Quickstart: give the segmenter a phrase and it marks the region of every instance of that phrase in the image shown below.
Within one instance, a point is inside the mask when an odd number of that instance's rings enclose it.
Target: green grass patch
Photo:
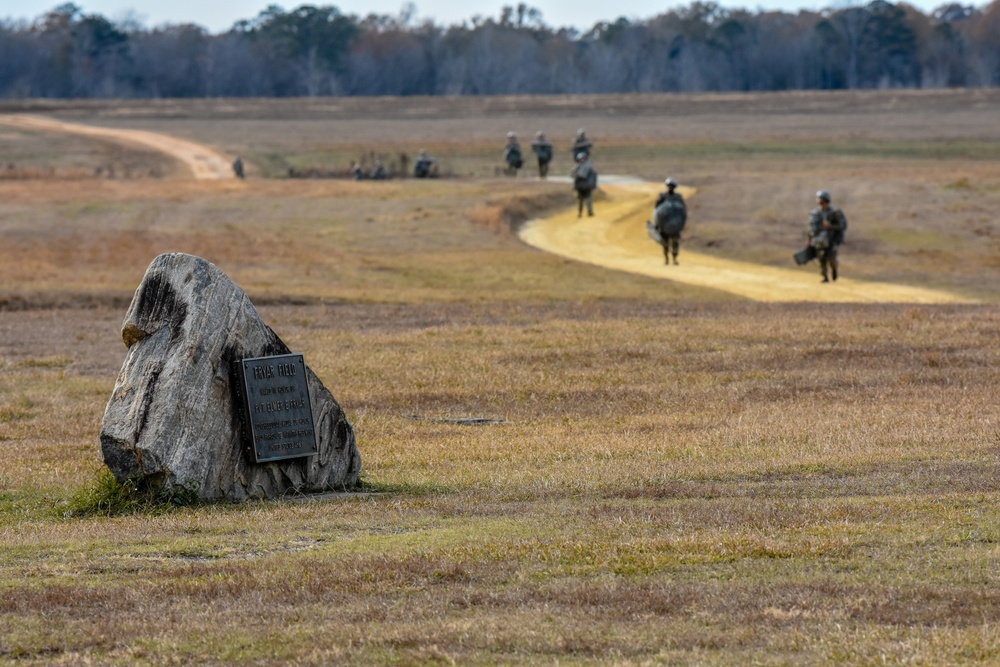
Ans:
[[[107,468],[101,468],[92,483],[77,490],[69,500],[66,511],[67,516],[84,517],[111,517],[132,514],[153,514],[170,510],[174,508],[195,506],[203,504],[195,494],[181,490],[172,490],[166,491],[154,480],[145,480],[134,482],[119,482]]]

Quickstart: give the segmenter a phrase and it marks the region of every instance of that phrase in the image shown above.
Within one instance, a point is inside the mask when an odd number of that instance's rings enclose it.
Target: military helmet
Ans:
[[[544,139],[545,135],[544,132],[540,131],[536,132],[536,138],[541,139],[539,140]]]
[[[675,178],[671,177],[668,177],[664,182],[666,186],[671,187],[676,187],[678,186],[678,182]]]
[[[578,129],[577,134],[578,137],[582,137],[585,136],[585,131],[583,128],[579,128],[581,129]]]
[[[517,135],[512,131],[509,131],[507,134],[507,138],[513,138]]]
[[[825,190],[819,190],[816,194],[817,199],[823,200],[828,203],[832,200],[829,192]]]

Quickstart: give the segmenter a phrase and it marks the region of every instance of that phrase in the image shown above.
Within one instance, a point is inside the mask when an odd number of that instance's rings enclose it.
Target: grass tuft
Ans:
[[[107,468],[98,471],[93,484],[83,487],[71,498],[66,516],[87,517],[100,516],[107,517],[136,514],[159,513],[178,507],[187,507],[205,503],[193,493],[178,489],[163,489],[162,484],[149,480],[122,483],[118,481]]]

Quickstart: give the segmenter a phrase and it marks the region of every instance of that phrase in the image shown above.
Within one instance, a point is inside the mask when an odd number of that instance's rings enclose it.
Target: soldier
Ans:
[[[434,157],[428,156],[427,151],[421,148],[414,164],[414,175],[418,178],[425,178],[430,177],[436,160]]]
[[[351,175],[354,180],[363,180],[365,177],[363,170],[358,162],[352,161],[351,164],[350,171]]]
[[[588,216],[594,216],[592,194],[597,185],[597,172],[587,153],[581,152],[576,155],[577,163],[571,173],[578,202],[578,218],[582,216],[584,205],[586,205]]]
[[[240,156],[237,156],[232,164],[232,168],[235,176],[241,180],[245,178],[244,164]]]
[[[546,138],[544,133],[540,131],[536,133],[536,139],[532,143],[532,149],[538,160],[539,177],[543,179],[547,178],[548,168],[553,156],[553,146]]]
[[[374,180],[386,180],[388,177],[388,173],[382,162],[380,160],[376,160],[370,175],[370,178]]]
[[[816,254],[819,260],[823,283],[829,282],[831,277],[835,282],[838,277],[839,262],[838,257],[838,247],[843,241],[848,224],[845,214],[838,208],[831,206],[831,197],[829,191],[821,190],[816,193],[818,207],[811,212],[808,224],[808,230],[811,246],[816,250]],[[829,266],[831,275],[827,275]]]
[[[572,147],[571,150],[574,156],[575,156],[582,152],[589,158],[593,145],[587,136],[584,129],[580,128],[577,133],[576,138]]]
[[[667,191],[658,195],[654,210],[654,216],[655,226],[661,237],[664,251],[665,263],[669,265],[672,256],[674,266],[678,264],[679,245],[681,233],[686,225],[687,211],[686,204],[681,194],[675,191],[678,185],[677,180],[671,177],[665,180]]]
[[[504,152],[504,159],[506,163],[506,173],[510,176],[516,176],[517,172],[523,165],[523,158],[520,145],[517,136],[514,132],[508,132]]]

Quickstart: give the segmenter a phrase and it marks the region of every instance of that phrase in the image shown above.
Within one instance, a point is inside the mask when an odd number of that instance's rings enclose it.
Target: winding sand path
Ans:
[[[971,303],[975,301],[942,291],[915,287],[842,278],[832,284],[820,285],[814,265],[787,269],[722,259],[684,249],[681,255],[682,263],[678,266],[665,266],[661,248],[649,238],[645,224],[651,213],[651,204],[660,186],[628,177],[604,176],[601,188],[608,198],[597,207],[595,216],[578,219],[573,209],[524,224],[518,234],[524,242],[547,252],[607,268],[726,291],[757,301],[787,302],[956,303]],[[185,163],[197,180],[229,180],[234,178],[229,160],[208,147],[171,136],[142,130],[104,128],[60,121],[36,115],[0,114],[0,123],[30,130],[65,132],[136,144],[163,152]],[[694,189],[681,187],[687,198],[695,194]]]
[[[204,180],[228,180],[234,178],[229,160],[215,151],[202,145],[167,135],[141,130],[105,128],[61,121],[46,117],[34,115],[9,114],[0,116],[0,124],[31,130],[62,132],[94,137],[135,144],[156,150],[171,156],[188,165],[195,179]]]
[[[624,177],[608,176],[600,188],[608,197],[596,206],[594,217],[577,218],[575,207],[548,218],[529,221],[519,231],[520,238],[529,245],[557,255],[607,268],[721,290],[758,301],[771,302],[847,302],[940,304],[975,302],[944,291],[842,278],[829,284],[820,284],[816,265],[812,263],[800,268],[779,268],[723,259],[682,249],[679,266],[665,266],[661,247],[649,238],[645,223],[650,217],[655,196],[662,186]],[[696,193],[693,189],[680,187],[683,195],[689,197]]]

